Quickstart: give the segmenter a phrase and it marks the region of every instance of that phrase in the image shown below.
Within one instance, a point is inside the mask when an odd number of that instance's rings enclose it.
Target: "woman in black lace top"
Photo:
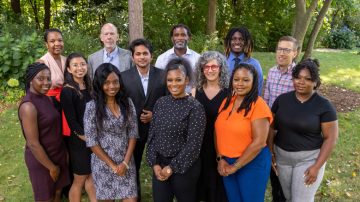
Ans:
[[[190,65],[184,58],[170,60],[166,68],[166,81],[167,87],[171,95],[165,96],[159,99],[156,103],[154,109],[154,114],[149,133],[147,152],[146,156],[148,164],[153,168],[153,197],[154,201],[172,201],[175,195],[178,202],[187,201],[196,201],[196,185],[200,174],[201,164],[199,158],[200,151],[204,133],[206,121],[204,109],[202,105],[194,98],[185,93],[185,87],[190,82],[192,71]]]

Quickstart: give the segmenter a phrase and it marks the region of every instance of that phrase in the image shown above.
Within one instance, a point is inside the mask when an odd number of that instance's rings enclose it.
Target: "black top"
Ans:
[[[84,127],[83,120],[86,104],[88,102],[92,99],[91,98],[89,91],[86,89],[80,91],[82,95],[82,96],[73,88],[68,86],[64,86],[61,92],[60,99],[61,105],[63,110],[71,132],[72,139],[80,141],[83,145],[84,144],[86,143],[79,138],[75,136],[79,135],[84,135]]]
[[[275,144],[286,151],[306,151],[318,149],[322,146],[323,141],[323,137],[321,129],[321,123],[325,122],[329,122],[337,120],[336,111],[330,102],[325,98],[319,95],[315,92],[310,99],[302,103],[295,97],[295,91],[290,91],[292,92],[285,93],[279,96],[275,101],[272,107],[272,111],[275,115],[275,129],[278,131],[275,137]]]
[[[159,159],[163,157],[170,159],[168,165],[170,166],[174,173],[185,173],[199,157],[200,151],[206,124],[204,108],[196,99],[190,96],[186,96],[178,99],[174,98],[170,95],[159,98],[155,105],[154,110],[153,119],[151,123],[149,134],[147,150],[147,162],[151,167],[156,164],[160,164]]]

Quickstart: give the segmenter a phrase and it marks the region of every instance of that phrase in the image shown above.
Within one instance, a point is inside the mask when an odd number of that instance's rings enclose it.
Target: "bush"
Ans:
[[[351,49],[355,47],[356,45],[356,37],[354,32],[348,28],[346,27],[342,27],[344,28],[331,30],[329,34],[325,38],[324,43],[325,41],[325,46],[329,48],[342,49]]]
[[[18,102],[25,94],[25,92],[19,85],[19,81],[16,79],[12,78],[7,81],[7,85],[3,86],[0,87],[0,101],[3,102],[7,104],[14,104]]]
[[[32,63],[41,56],[44,52],[43,43],[40,36],[35,32],[29,35],[22,33],[14,33],[14,35],[10,34],[10,32],[3,32],[0,38],[0,85],[4,86],[7,81],[11,78],[18,79],[23,85],[23,76],[27,66]]]

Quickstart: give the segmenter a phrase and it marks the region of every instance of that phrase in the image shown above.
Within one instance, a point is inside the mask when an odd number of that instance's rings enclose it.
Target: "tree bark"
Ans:
[[[207,28],[206,33],[209,35],[215,32],[216,30],[216,16],[217,4],[217,0],[208,0],[208,13],[207,24]]]
[[[143,38],[143,5],[142,0],[128,0],[129,18],[129,43],[135,39],[139,38]]]
[[[20,0],[11,0],[11,7],[13,11],[16,15],[21,16],[21,7]]]
[[[51,16],[51,4],[50,0],[44,0],[44,22],[43,20],[44,24],[44,30],[45,30],[50,28]]]
[[[310,5],[309,8],[306,8],[306,0],[296,0],[295,3],[296,8],[295,9],[296,14],[295,15],[295,26],[294,30],[293,37],[296,38],[300,46],[299,49],[299,53],[301,53],[302,45],[312,16],[313,16],[314,10],[316,9],[318,2],[318,0],[312,0]]]
[[[40,23],[38,15],[38,10],[37,1],[35,0],[29,0],[30,3],[34,13],[34,17],[37,29],[40,29]]]
[[[332,0],[325,0],[325,1],[322,7],[318,16],[317,17],[316,23],[315,23],[310,36],[309,41],[308,41],[306,50],[302,59],[302,60],[311,57],[313,48],[318,34],[323,23],[323,20],[331,4]]]

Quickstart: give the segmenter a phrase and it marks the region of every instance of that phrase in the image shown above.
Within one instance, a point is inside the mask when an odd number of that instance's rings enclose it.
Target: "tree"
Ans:
[[[309,7],[307,9],[306,6],[306,0],[295,0],[295,15],[292,32],[293,37],[297,39],[300,46],[299,52],[301,52],[302,46],[310,21],[317,6],[318,2],[318,0],[312,0]]]
[[[135,39],[139,38],[143,38],[143,7],[142,0],[130,0],[128,1],[129,25],[129,43]]]
[[[19,16],[21,16],[21,11],[20,0],[11,0],[11,7],[13,11],[13,12]]]
[[[50,0],[44,0],[44,22],[43,20],[44,24],[44,30],[49,29],[51,20],[51,5]]]
[[[207,28],[206,32],[207,34],[211,34],[215,32],[216,30],[216,16],[217,4],[217,0],[208,0],[208,11],[207,24]]]
[[[302,59],[305,59],[311,57],[314,44],[321,27],[322,27],[323,21],[326,14],[331,4],[332,0],[325,0],[324,4],[321,9],[313,28],[308,42],[307,45],[306,50]]]

